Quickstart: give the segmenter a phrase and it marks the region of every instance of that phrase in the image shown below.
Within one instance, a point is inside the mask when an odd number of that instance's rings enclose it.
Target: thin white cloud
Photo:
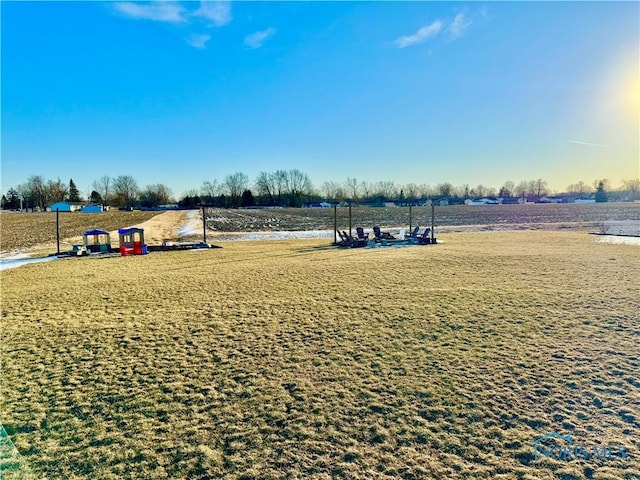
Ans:
[[[220,1],[210,2],[202,1],[199,9],[194,12],[193,15],[199,17],[212,21],[212,25],[218,27],[224,26],[230,23],[232,19],[230,1]]]
[[[206,43],[210,40],[211,36],[207,34],[194,34],[189,37],[186,40],[188,44],[195,48],[203,49],[206,48]]]
[[[400,37],[393,42],[399,48],[404,48],[416,44],[421,43],[437,35],[442,29],[442,22],[439,20],[437,20],[432,23],[419,29],[415,34],[407,36]]]
[[[575,140],[570,140],[569,143],[581,145],[598,147],[603,148],[605,148],[605,145],[595,143],[579,141]]]
[[[471,24],[471,20],[467,18],[466,12],[460,12],[455,16],[453,21],[449,28],[450,34],[455,38],[462,36],[464,32]]]
[[[251,49],[260,48],[269,37],[273,36],[276,32],[275,28],[270,27],[265,30],[256,32],[244,38],[244,45]]]
[[[116,11],[131,18],[157,21],[175,23],[181,23],[186,21],[183,15],[185,10],[178,2],[164,2],[144,3],[122,2],[114,2],[113,7]]]

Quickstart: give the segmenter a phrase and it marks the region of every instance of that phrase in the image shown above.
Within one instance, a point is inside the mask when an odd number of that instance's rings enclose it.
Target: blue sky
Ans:
[[[254,178],[261,171],[296,168],[308,173],[316,186],[327,180],[344,181],[348,176],[367,181],[392,180],[397,183],[441,183],[499,186],[508,180],[546,179],[552,189],[561,190],[572,183],[607,177],[614,186],[639,175],[639,109],[640,5],[636,2],[393,2],[2,2],[2,193],[34,174],[74,181],[85,195],[92,181],[103,175],[133,175],[141,186],[164,182],[176,195],[239,170]]]

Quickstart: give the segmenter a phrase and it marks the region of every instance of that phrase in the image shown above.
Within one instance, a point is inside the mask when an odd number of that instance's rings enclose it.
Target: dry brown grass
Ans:
[[[91,479],[408,478],[620,479],[640,477],[640,411],[638,289],[638,247],[601,244],[585,233],[537,231],[442,234],[440,246],[342,250],[327,247],[320,241],[242,242],[226,244],[222,250],[157,253],[143,257],[68,259],[2,271],[2,420],[25,461],[44,478]],[[571,434],[581,444],[624,445],[630,453],[628,460],[534,460],[532,440],[552,430]]]

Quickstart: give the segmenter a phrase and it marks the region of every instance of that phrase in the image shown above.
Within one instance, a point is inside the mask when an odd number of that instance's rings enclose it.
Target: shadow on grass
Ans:
[[[9,434],[0,423],[0,477],[4,480],[34,480],[37,478],[18,451],[9,436]],[[20,430],[8,425],[9,432],[15,433]]]

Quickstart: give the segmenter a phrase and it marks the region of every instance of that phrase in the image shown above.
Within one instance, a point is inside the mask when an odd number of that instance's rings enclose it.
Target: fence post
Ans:
[[[206,220],[205,211],[205,207],[203,204],[202,209],[203,228],[203,243],[206,243]]]
[[[435,205],[432,200],[431,208],[432,212],[431,217],[431,242],[433,245],[434,241],[434,224],[435,224],[434,220],[435,214]]]
[[[337,203],[334,203],[334,244],[338,243],[337,242]]]
[[[411,235],[412,229],[412,205],[410,202],[409,207],[409,232]]]
[[[60,253],[60,242],[59,223],[59,208],[56,208],[56,230],[57,250],[57,255],[61,254]]]

